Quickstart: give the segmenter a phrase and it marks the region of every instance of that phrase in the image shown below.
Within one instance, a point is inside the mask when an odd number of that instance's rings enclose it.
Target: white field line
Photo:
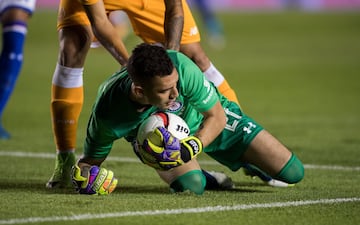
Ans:
[[[169,215],[197,213],[213,212],[226,211],[235,211],[256,209],[269,208],[294,207],[307,205],[324,204],[336,204],[350,202],[359,202],[360,198],[355,197],[353,198],[342,198],[328,199],[308,200],[300,201],[278,202],[269,203],[249,204],[244,204],[225,206],[220,205],[216,206],[212,206],[195,208],[186,208],[172,209],[156,210],[134,211],[115,212],[111,213],[95,214],[82,214],[67,216],[41,217],[15,218],[14,219],[0,220],[0,224],[19,224],[36,223],[47,222],[70,221],[75,221],[96,219],[128,217],[137,216]]]
[[[0,156],[16,157],[31,158],[35,158],[54,159],[56,154],[52,153],[39,153],[29,152],[7,151],[0,151]],[[335,165],[318,165],[306,164],[303,166],[307,169],[314,169],[329,170],[350,171],[360,171],[360,167],[341,166]],[[129,163],[140,162],[139,159],[135,158],[127,157],[117,157],[111,156],[107,158],[107,160],[112,161],[124,162]],[[219,163],[215,161],[205,160],[199,160],[200,165],[219,165]]]

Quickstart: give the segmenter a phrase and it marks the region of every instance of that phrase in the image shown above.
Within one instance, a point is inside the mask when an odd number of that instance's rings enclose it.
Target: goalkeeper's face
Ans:
[[[178,75],[178,74],[175,68],[174,69],[170,75],[162,76],[155,76],[149,83],[144,85],[143,87],[144,92],[144,96],[147,100],[148,104],[150,104],[164,110],[170,108],[174,103],[179,94],[177,89]]]

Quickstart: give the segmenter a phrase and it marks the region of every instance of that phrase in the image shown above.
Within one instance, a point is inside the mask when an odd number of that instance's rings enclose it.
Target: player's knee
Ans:
[[[82,87],[83,85],[83,72],[84,68],[83,67],[79,68],[74,68],[68,67],[61,65],[58,63],[56,66],[53,76],[52,83],[57,86],[63,88],[75,88]]]
[[[289,160],[279,173],[273,178],[292,184],[300,182],[303,179],[304,175],[304,167],[301,161],[293,154]]]
[[[180,176],[174,181],[170,184],[170,187],[173,192],[183,192],[187,190],[188,190],[198,195],[200,195],[204,192],[206,184],[206,179],[201,170],[192,170]]]

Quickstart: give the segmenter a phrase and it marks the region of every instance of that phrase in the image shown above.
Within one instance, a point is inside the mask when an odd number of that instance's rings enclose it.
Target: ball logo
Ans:
[[[172,135],[181,140],[189,136],[189,135],[191,131],[186,122],[179,116],[174,113],[166,112],[158,112],[154,114],[153,114],[143,121],[139,127],[137,133],[136,139],[139,143],[143,143],[150,133],[151,133],[158,127],[163,127],[167,129]]]
[[[187,135],[191,134],[190,133],[190,130],[186,127],[180,124],[177,124],[175,129],[177,132],[184,133]]]

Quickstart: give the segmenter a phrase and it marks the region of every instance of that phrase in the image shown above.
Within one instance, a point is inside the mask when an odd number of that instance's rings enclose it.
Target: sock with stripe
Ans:
[[[20,73],[23,61],[23,48],[27,31],[27,26],[24,22],[18,21],[11,22],[13,23],[4,24],[2,30],[3,30],[2,51],[0,57],[0,118],[0,139],[6,139],[10,138],[10,134],[6,132],[1,123],[2,118],[5,107],[15,87],[16,82]]]
[[[206,70],[204,72],[205,77],[210,81],[218,88],[219,92],[229,99],[229,100],[239,104],[235,91],[233,90],[225,79],[224,77],[216,68],[212,63],[210,63],[210,67]]]

